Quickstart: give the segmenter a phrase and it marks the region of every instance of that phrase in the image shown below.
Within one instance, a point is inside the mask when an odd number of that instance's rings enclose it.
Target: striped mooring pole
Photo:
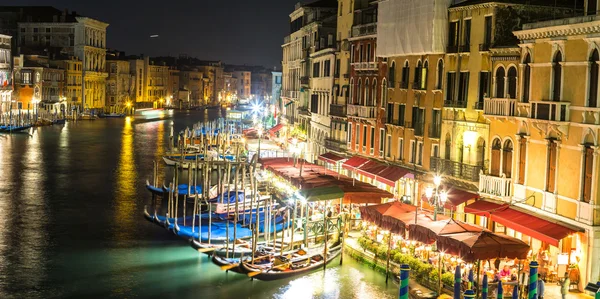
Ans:
[[[400,268],[400,282],[399,299],[409,299],[409,280],[410,266],[406,264],[402,264]]]
[[[482,294],[481,298],[486,299],[488,295],[488,277],[489,276],[485,275],[483,277],[481,293]]]
[[[470,289],[466,290],[463,294],[464,299],[474,299],[476,295],[474,291]]]
[[[535,261],[531,261],[529,265],[530,269],[529,281],[528,292],[528,299],[536,299],[537,297],[537,288],[538,274],[538,270],[539,264]]]

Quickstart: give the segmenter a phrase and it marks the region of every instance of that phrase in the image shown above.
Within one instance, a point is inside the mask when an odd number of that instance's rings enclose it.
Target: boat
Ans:
[[[230,243],[237,239],[249,239],[252,235],[252,231],[238,223],[233,223],[233,221],[217,221],[213,220],[210,226],[210,239],[211,243],[226,243],[228,239]],[[180,225],[179,221],[173,225],[173,232],[180,237],[187,240],[192,239],[198,240],[200,232],[200,243],[208,243],[209,239],[208,233],[209,229],[208,220],[204,219],[200,231],[198,228],[198,221],[194,227],[190,225]],[[236,239],[233,235],[234,225],[236,228]],[[227,235],[227,228],[229,225],[229,238]]]
[[[93,114],[87,113],[82,113],[79,118],[81,120],[94,120],[98,118],[98,116]]]
[[[336,246],[327,250],[327,259],[324,258],[324,253],[321,252],[322,249],[318,249],[316,253],[300,255],[297,257],[291,254],[286,257],[283,256],[275,257],[273,262],[265,265],[256,264],[252,265],[251,263],[243,261],[240,265],[241,271],[245,271],[249,277],[255,278],[264,281],[268,281],[287,278],[308,273],[309,272],[320,268],[329,263],[341,254],[341,245]]]
[[[66,123],[66,119],[56,119],[52,121],[52,124],[64,124]]]
[[[194,198],[196,194],[202,195],[202,186],[190,186],[188,191],[188,184],[180,184],[176,189],[179,196],[187,195],[191,198]],[[146,188],[153,194],[159,196],[163,196],[169,193],[170,189],[166,186],[158,187],[150,184],[148,180],[146,182]],[[212,189],[215,188],[215,194],[216,192],[216,186],[213,187],[209,192],[213,193]]]
[[[17,125],[0,126],[0,132],[14,133],[19,132],[25,131],[34,126],[30,124],[26,125],[19,126]]]
[[[191,166],[192,169],[195,169],[196,165],[195,161],[198,159],[202,161],[204,160],[204,154],[193,154],[191,155],[189,154],[183,157],[183,164],[181,161],[181,156],[163,156],[163,160],[166,165],[171,166],[179,166],[181,163],[183,169],[187,169]],[[212,158],[212,160],[219,161],[223,161],[225,160],[232,161],[236,160],[234,155],[216,155],[216,153]]]
[[[110,113],[106,114],[102,114],[98,115],[100,118],[122,118],[126,116],[126,114],[122,113]]]

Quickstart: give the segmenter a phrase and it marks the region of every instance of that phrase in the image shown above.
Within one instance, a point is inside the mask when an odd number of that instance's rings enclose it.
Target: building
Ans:
[[[169,66],[169,80],[167,86],[167,97],[166,95],[165,105],[169,107],[174,105],[178,107],[182,108],[184,103],[189,108],[189,97],[180,97],[179,90],[180,92],[180,70],[177,69],[176,66]]]
[[[106,90],[106,110],[121,112],[128,107],[131,107],[134,96],[135,77],[132,74],[129,61],[119,57],[114,57],[108,56],[107,64],[107,68],[106,70],[108,74]]]
[[[128,57],[130,65],[130,70],[131,74],[134,79],[133,87],[134,93],[133,99],[135,108],[145,108],[149,106],[146,102],[145,97],[146,81],[147,75],[145,71],[145,61],[137,57]]]
[[[184,90],[189,92],[189,105],[196,106],[203,105],[205,97],[204,86],[205,78],[203,73],[199,71],[195,68],[185,68],[180,71],[180,84],[179,86],[180,90]]]
[[[282,77],[282,73],[279,71],[272,71],[271,74],[271,89],[270,93],[271,95],[271,99],[270,103],[274,105],[276,110],[276,115],[277,113],[278,115],[281,110],[281,99]]]
[[[256,68],[255,67],[256,71],[251,71],[251,77],[250,79],[251,89],[250,93],[256,98],[262,100],[268,100],[271,94],[271,83],[272,77],[271,72],[263,68]]]
[[[8,20],[5,24],[5,30],[16,30],[18,48],[22,53],[25,48],[32,49],[56,49],[65,55],[75,57],[82,61],[83,65],[82,75],[83,85],[80,105],[86,108],[102,108],[105,103],[105,93],[107,72],[105,72],[106,36],[106,30],[108,24],[97,20],[79,15],[75,12],[61,11],[55,8],[46,6],[9,6],[0,8],[0,14]]]
[[[233,73],[228,71],[223,73],[224,87],[224,95],[225,105],[229,105],[233,103],[237,102],[237,78],[233,77]]]
[[[81,101],[82,93],[83,71],[83,66],[82,61],[75,57],[58,57],[49,61],[49,66],[65,70],[65,80],[64,87],[65,85],[64,95],[69,106],[73,105],[77,106]]]
[[[144,97],[145,108],[155,108],[162,107],[165,103],[168,92],[168,83],[170,79],[170,73],[169,66],[167,66],[165,62],[155,62],[154,60],[150,60],[150,57],[145,57],[144,62],[146,83],[145,88],[145,99]]]
[[[12,55],[11,44],[12,37],[7,35],[0,34],[0,114],[10,110],[12,105],[13,81]]]
[[[297,137],[301,140],[306,140],[309,129],[311,118],[309,111],[309,102],[311,94],[309,90],[310,78],[313,65],[309,56],[317,50],[322,48],[321,43],[322,38],[329,42],[329,34],[335,34],[335,27],[337,8],[337,1],[329,0],[321,0],[306,4],[297,3],[294,10],[290,15],[290,34],[284,38],[282,68],[282,95],[283,103],[282,119],[283,123],[291,125],[288,131],[291,136]],[[323,26],[328,28],[323,32]],[[334,43],[335,36],[332,37]]]
[[[219,103],[219,97],[223,97],[224,84],[223,75],[224,69],[222,63],[219,61],[200,61],[196,59],[194,66],[200,71],[204,74],[204,104],[215,105]]]
[[[65,70],[55,67],[50,66],[48,57],[35,55],[21,55],[14,58],[14,87],[13,100],[16,104],[12,109],[27,110],[34,111],[40,109],[52,110],[57,113],[59,109],[66,112],[67,107],[66,99],[64,94],[65,86]]]
[[[347,104],[348,130],[348,153],[381,159],[384,157],[385,128],[385,104],[387,97],[387,65],[382,57],[376,57],[377,45],[377,4],[366,1],[355,2],[352,32],[349,40],[351,44],[350,67],[350,97]]]
[[[236,78],[237,94],[238,99],[246,100],[250,98],[252,94],[251,92],[252,80],[252,73],[249,71],[233,71],[232,76]]]

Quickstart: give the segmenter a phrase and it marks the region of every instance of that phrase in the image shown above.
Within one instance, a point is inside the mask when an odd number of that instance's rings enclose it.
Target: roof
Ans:
[[[302,5],[304,7],[337,7],[338,5],[337,0],[318,0],[316,1]]]
[[[493,1],[487,0],[466,0],[458,1],[452,1],[456,3],[456,4],[451,5],[450,8],[461,7],[481,4],[492,3],[515,4],[520,5],[543,6],[569,8],[574,8],[574,1],[579,2],[577,6],[583,8],[583,0],[555,0],[551,1],[545,0],[497,0]]]
[[[53,16],[65,16],[64,22],[77,22],[76,17],[82,17],[73,11],[70,14],[67,10],[63,11],[51,6],[0,6],[0,13],[13,13],[18,15],[17,20],[23,22],[56,22]]]

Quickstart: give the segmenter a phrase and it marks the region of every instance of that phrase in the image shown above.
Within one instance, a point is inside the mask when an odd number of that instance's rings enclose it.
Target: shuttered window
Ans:
[[[518,183],[520,184],[524,184],[525,178],[526,155],[527,146],[527,142],[526,138],[522,137],[521,137],[519,141],[519,174]]]
[[[503,154],[503,160],[502,158],[503,168],[503,172],[507,178],[511,178],[512,174],[512,156],[513,148],[512,143],[509,139],[505,143],[502,154]]]
[[[585,147],[584,157],[583,188],[583,202],[589,203],[591,199],[592,174],[593,164],[593,149],[590,147]]]
[[[501,144],[499,139],[495,139],[493,142],[492,148],[491,175],[496,176],[500,176],[500,162]]]
[[[556,165],[557,151],[557,144],[555,141],[551,141],[548,148],[548,161],[546,181],[547,189],[548,192],[555,192]]]

